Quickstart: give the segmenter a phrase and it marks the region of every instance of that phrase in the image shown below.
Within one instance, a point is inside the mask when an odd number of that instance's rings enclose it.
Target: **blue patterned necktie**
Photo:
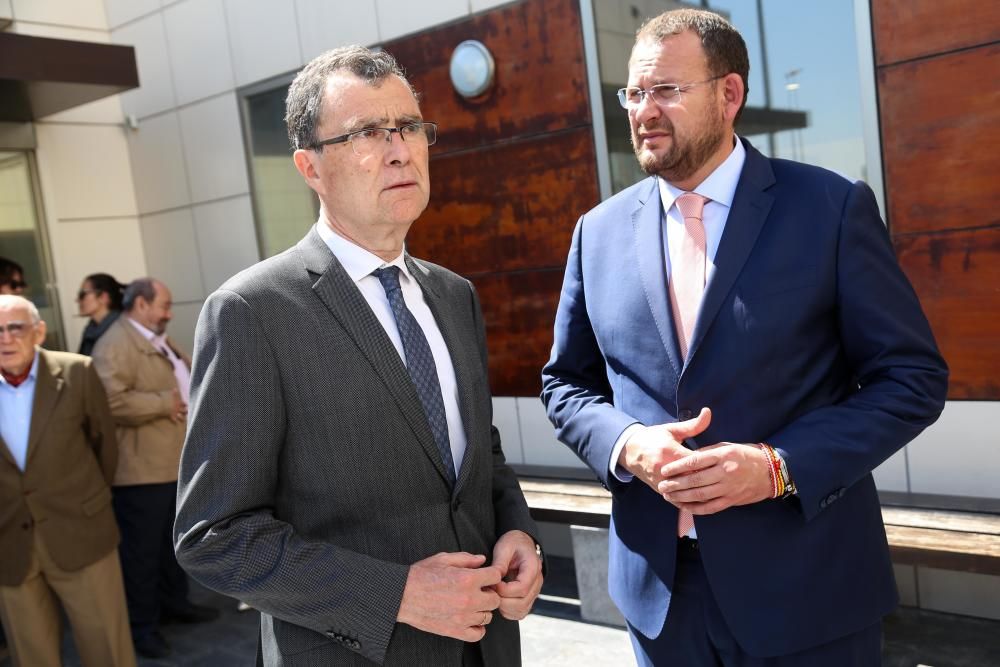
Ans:
[[[447,473],[449,484],[453,487],[456,480],[447,422],[440,385],[433,356],[425,335],[411,312],[405,304],[399,280],[399,267],[389,266],[372,272],[380,281],[388,299],[404,349],[407,369],[421,402]]]

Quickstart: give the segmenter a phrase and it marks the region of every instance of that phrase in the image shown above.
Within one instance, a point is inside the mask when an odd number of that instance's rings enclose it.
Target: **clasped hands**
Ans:
[[[436,554],[411,565],[396,620],[424,631],[471,642],[480,641],[485,635],[486,627],[498,611],[506,619],[520,620],[528,614],[542,587],[542,564],[536,553],[534,540],[525,532],[514,530],[503,534],[494,547],[492,563],[486,567],[486,556],[461,552]]]
[[[639,428],[621,450],[618,463],[672,504],[695,515],[707,515],[735,506],[754,503],[772,497],[769,457],[757,446],[739,443],[721,442],[691,451],[682,445],[685,439],[699,435],[707,429],[711,421],[711,409],[703,408],[698,416],[686,421]]]

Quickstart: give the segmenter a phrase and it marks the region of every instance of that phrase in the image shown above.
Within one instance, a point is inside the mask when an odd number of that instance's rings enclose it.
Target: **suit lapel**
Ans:
[[[62,368],[56,364],[49,364],[44,351],[38,349],[39,360],[30,426],[25,468],[30,464],[32,458],[37,450],[39,441],[57,402],[64,383],[62,376]]]
[[[354,282],[333,255],[314,228],[296,246],[305,268],[310,274],[319,275],[318,279],[310,278],[312,290],[355,342],[393,397],[422,447],[444,479],[448,479],[423,408],[406,368],[383,328]]]
[[[474,446],[473,431],[473,402],[476,391],[474,365],[478,363],[478,358],[472,357],[470,351],[475,351],[475,346],[463,345],[463,332],[467,337],[470,333],[459,331],[458,325],[467,315],[453,312],[455,305],[443,298],[442,291],[435,278],[426,267],[419,264],[407,254],[405,260],[408,268],[419,284],[444,340],[455,372],[459,399],[459,408],[467,443],[461,467],[457,474],[456,491],[461,487],[473,466],[472,461],[479,448]]]
[[[656,179],[652,178],[644,201],[639,201],[639,207],[632,215],[632,221],[640,274],[645,294],[663,345],[666,351],[675,378],[680,375],[682,367],[678,343],[669,304],[669,297],[666,278],[666,262],[663,252],[662,207],[657,187]]]
[[[715,272],[705,291],[688,354],[689,361],[693,358],[725,299],[731,290],[751,253],[772,206],[774,197],[765,191],[775,180],[769,161],[748,143],[744,142],[746,150],[746,159],[715,259]]]

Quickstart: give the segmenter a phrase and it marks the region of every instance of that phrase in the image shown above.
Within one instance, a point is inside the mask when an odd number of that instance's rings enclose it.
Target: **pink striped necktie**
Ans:
[[[695,193],[687,192],[677,197],[676,204],[684,220],[685,233],[678,249],[674,254],[669,285],[669,291],[674,322],[682,357],[686,360],[706,281],[706,236],[702,219],[704,206],[708,199]],[[687,510],[680,510],[678,521],[678,535],[684,537],[694,526],[693,516]]]

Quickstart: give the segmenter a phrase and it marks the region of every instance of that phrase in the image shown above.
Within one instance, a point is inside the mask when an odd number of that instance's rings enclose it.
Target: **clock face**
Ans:
[[[493,58],[488,49],[480,42],[472,40],[461,42],[454,50],[450,64],[450,77],[455,90],[464,97],[469,98],[477,97],[487,91],[493,81],[495,67]]]

